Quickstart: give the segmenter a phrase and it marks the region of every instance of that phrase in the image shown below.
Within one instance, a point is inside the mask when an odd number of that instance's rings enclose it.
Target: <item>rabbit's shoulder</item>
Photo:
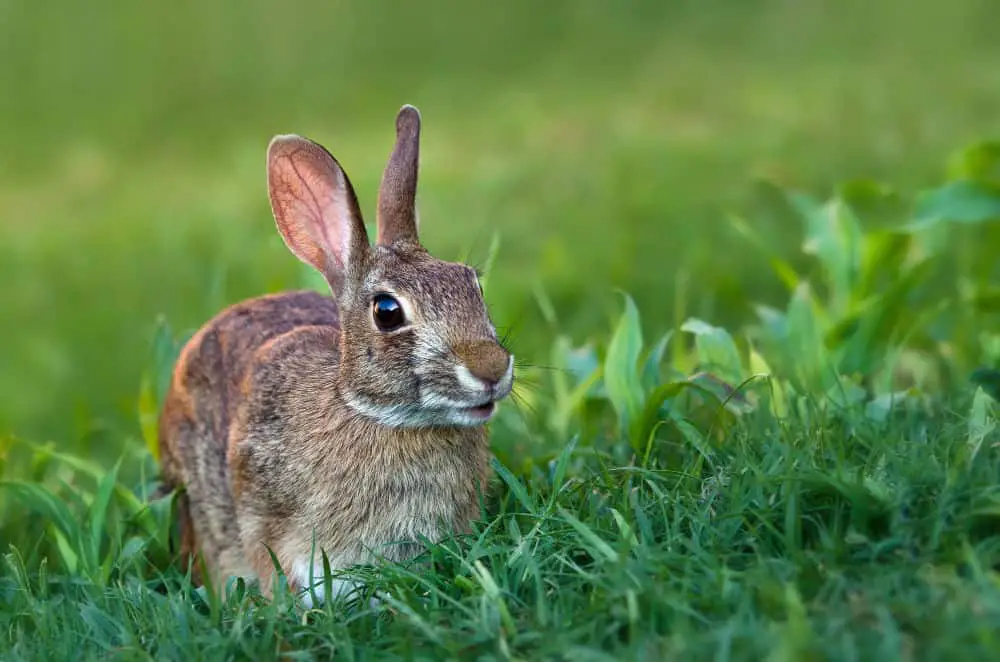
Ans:
[[[247,481],[253,481],[259,488],[274,482],[268,489],[272,496],[287,492],[287,498],[278,499],[287,505],[295,500],[289,478],[307,470],[343,407],[337,386],[340,352],[340,330],[336,323],[336,304],[326,296],[314,309],[301,308],[315,301],[309,297],[297,302],[274,303],[285,311],[274,311],[276,318],[267,328],[278,331],[270,334],[248,352],[231,400],[233,415],[227,433],[227,451],[234,474],[234,488],[238,493]],[[294,323],[286,324],[281,320],[290,318]],[[256,329],[249,329],[247,335],[254,335]]]
[[[181,417],[209,431],[215,439],[224,439],[252,372],[260,369],[261,356],[267,354],[267,348],[298,329],[322,328],[334,335],[339,334],[339,317],[336,304],[331,298],[312,291],[293,291],[254,298],[231,305],[205,324],[185,344],[175,365],[168,402],[171,418]]]

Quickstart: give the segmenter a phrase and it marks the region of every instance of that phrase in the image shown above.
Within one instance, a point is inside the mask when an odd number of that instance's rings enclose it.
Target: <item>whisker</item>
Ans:
[[[509,342],[511,333],[509,327],[501,327],[501,329],[506,328],[502,336],[498,341],[501,346],[509,352],[510,350]]]
[[[518,388],[523,388],[529,390],[533,392],[537,392],[543,387],[542,383],[521,378],[516,383]]]
[[[556,371],[566,373],[570,372],[570,369],[560,367],[522,362],[515,360],[515,367],[519,368],[532,369],[551,371]]]
[[[522,397],[512,392],[511,395],[511,400],[522,416],[522,420],[526,423],[528,422],[524,417],[523,408],[528,409],[534,417],[538,416],[538,411]]]

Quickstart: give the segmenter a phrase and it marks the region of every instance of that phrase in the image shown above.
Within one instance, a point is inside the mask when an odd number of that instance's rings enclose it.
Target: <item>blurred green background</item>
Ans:
[[[755,182],[764,178],[824,195],[842,179],[875,178],[907,192],[937,179],[951,150],[977,138],[1000,135],[1000,18],[995,0],[858,0],[510,1],[504,3],[220,0],[164,3],[0,1],[0,430],[114,457],[137,431],[135,400],[153,326],[162,314],[177,332],[196,327],[228,302],[300,283],[301,269],[279,240],[268,212],[264,175],[264,150],[273,133],[299,132],[325,144],[344,164],[368,213],[393,138],[393,116],[402,103],[416,104],[425,117],[420,200],[425,242],[439,256],[483,260],[495,230],[502,239],[489,294],[498,325],[513,327],[513,347],[524,359],[542,362],[552,334],[541,321],[533,292],[542,285],[575,338],[606,329],[618,287],[633,293],[649,326],[662,330],[673,323],[678,282],[686,282],[685,311],[725,325],[743,320],[752,302],[774,298],[781,290],[765,263],[727,230],[726,214],[743,214],[780,250],[800,241],[799,224],[774,211]]]

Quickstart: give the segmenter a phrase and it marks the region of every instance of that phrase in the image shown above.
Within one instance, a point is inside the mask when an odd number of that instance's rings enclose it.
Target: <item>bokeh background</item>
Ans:
[[[501,243],[490,284],[490,301],[499,325],[511,326],[517,354],[542,362],[552,337],[535,300],[541,286],[575,339],[604,331],[620,304],[615,288],[629,290],[655,331],[672,325],[680,292],[687,312],[719,324],[734,324],[750,315],[750,304],[781,293],[766,264],[728,230],[727,214],[742,214],[779,250],[793,249],[801,239],[800,226],[770,203],[763,180],[824,195],[843,179],[874,178],[906,192],[938,180],[950,151],[979,137],[1000,135],[1000,12],[994,0],[782,0],[387,2],[381,0],[50,3],[0,0],[0,430],[110,458],[139,438],[135,400],[156,319],[163,315],[177,332],[194,328],[233,300],[300,284],[303,271],[277,238],[267,205],[263,153],[273,133],[299,132],[323,143],[345,164],[369,217],[400,104],[415,103],[424,117],[420,203],[425,243],[439,256],[483,261],[495,232]]]

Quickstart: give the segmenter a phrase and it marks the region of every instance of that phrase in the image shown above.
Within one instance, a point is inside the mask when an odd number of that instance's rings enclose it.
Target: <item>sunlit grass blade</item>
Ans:
[[[109,507],[117,482],[121,462],[120,459],[101,480],[88,513],[89,525],[89,541],[90,562],[94,570],[101,565],[100,555],[102,545],[105,535]],[[111,570],[107,566],[104,571]]]
[[[491,237],[486,259],[481,269],[479,278],[483,293],[483,297],[487,296],[490,279],[493,272],[494,264],[500,248],[500,236],[499,232],[494,232]]]
[[[596,534],[590,527],[563,508],[559,506],[558,513],[563,519],[572,526],[579,536],[581,542],[594,559],[601,559],[616,564],[619,560],[619,556],[615,549]]]
[[[642,347],[642,334],[638,310],[630,296],[624,294],[625,308],[611,337],[604,364],[604,384],[609,398],[620,420],[622,429],[626,429],[641,413],[643,393],[638,363]]]
[[[535,502],[529,495],[525,485],[504,465],[494,458],[491,463],[493,470],[498,474],[527,512],[531,513],[535,512]]]

